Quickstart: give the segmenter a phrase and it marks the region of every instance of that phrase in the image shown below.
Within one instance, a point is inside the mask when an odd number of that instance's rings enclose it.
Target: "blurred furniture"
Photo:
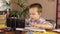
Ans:
[[[57,23],[56,27],[57,29],[60,28],[59,24],[60,26],[60,0],[57,0],[57,3],[56,8],[57,6],[56,11],[56,25]]]
[[[17,31],[14,29],[19,28],[24,28],[25,26],[25,20],[23,19],[19,19],[15,17],[10,17],[6,19],[6,23],[7,27],[11,27],[14,32],[17,33],[21,33],[21,31]]]
[[[24,19],[20,19],[13,17],[9,17],[11,18],[7,18],[6,23],[7,27],[10,27],[14,29],[17,28],[24,28],[25,26],[25,20]]]
[[[0,15],[0,24],[5,24],[6,22],[6,15]]]

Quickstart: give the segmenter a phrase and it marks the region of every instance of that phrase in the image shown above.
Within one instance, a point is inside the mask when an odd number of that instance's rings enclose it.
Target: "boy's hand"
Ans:
[[[35,28],[35,24],[33,23],[31,23],[30,26],[31,28]]]
[[[39,28],[38,24],[36,23],[31,23],[30,26],[32,28]]]

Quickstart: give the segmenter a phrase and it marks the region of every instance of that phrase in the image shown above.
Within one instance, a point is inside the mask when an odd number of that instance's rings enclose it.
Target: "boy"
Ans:
[[[36,3],[31,5],[30,4],[29,11],[29,17],[31,18],[27,19],[26,18],[26,23],[29,23],[29,26],[32,28],[37,28],[48,29],[52,29],[53,27],[53,25],[49,22],[48,22],[43,18],[41,16],[42,10],[42,6],[40,4]]]

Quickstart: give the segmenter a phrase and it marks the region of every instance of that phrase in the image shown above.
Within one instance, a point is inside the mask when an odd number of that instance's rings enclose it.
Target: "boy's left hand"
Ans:
[[[30,27],[33,28],[37,28],[35,26],[37,25],[35,23],[31,23]]]

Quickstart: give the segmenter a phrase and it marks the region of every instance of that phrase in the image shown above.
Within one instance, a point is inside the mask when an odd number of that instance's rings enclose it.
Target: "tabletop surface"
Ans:
[[[39,29],[27,27],[23,28],[16,28],[16,30],[27,31],[40,31],[45,32],[47,30],[43,29]],[[60,29],[54,29],[51,31],[60,32]]]

